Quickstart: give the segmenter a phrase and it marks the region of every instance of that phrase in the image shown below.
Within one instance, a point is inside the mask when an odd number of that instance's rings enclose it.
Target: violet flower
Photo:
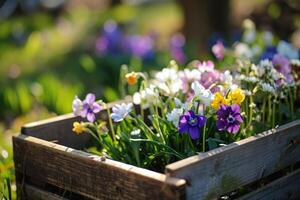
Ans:
[[[240,111],[240,107],[238,104],[234,104],[230,106],[223,104],[223,106],[222,104],[217,112],[217,115],[218,119],[216,123],[217,127],[219,131],[226,131],[230,133],[236,133],[239,131],[240,127],[240,125],[243,121]]]
[[[96,52],[100,54],[121,54],[126,47],[122,47],[124,46],[124,41],[125,37],[124,34],[118,26],[115,21],[111,20],[107,20],[109,21],[106,21],[103,27],[103,29],[98,39],[97,37],[96,44]]]
[[[88,93],[84,101],[82,101],[76,97],[75,98],[73,102],[73,112],[76,116],[80,116],[84,118],[87,118],[88,121],[93,122],[94,122],[96,118],[94,114],[100,112],[101,108],[101,106],[96,102],[95,101],[95,95],[91,93]]]
[[[176,34],[172,36],[170,40],[170,50],[172,57],[173,58],[181,64],[185,63],[186,59],[186,56],[184,52],[185,39],[183,35],[181,34]]]
[[[154,55],[154,42],[152,37],[148,35],[142,36],[144,35],[135,35],[127,37],[127,45],[129,49],[131,54],[135,56],[140,57],[144,59],[151,59]]]
[[[282,55],[281,54],[277,54],[273,56],[272,62],[273,64],[277,70],[279,72],[285,75],[286,74],[290,73],[291,71],[291,67],[288,59]]]
[[[195,140],[200,138],[201,127],[203,127],[204,126],[206,122],[206,118],[204,116],[195,114],[192,110],[190,110],[186,112],[180,117],[178,129],[179,133],[184,134],[182,133],[187,133],[190,135],[191,139]]]
[[[284,56],[280,54],[277,54],[273,57],[272,62],[276,70],[284,75],[286,82],[289,83],[293,82],[293,76],[291,74],[292,68],[288,59]]]
[[[212,51],[213,53],[218,60],[223,60],[225,52],[225,48],[222,41],[218,41],[214,46],[213,44]]]

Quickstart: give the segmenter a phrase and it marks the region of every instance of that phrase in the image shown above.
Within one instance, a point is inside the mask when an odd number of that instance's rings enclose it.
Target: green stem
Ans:
[[[263,125],[265,121],[265,110],[266,104],[266,100],[267,99],[263,98],[262,109],[262,121]]]
[[[251,94],[250,98],[249,113],[248,117],[249,117],[247,126],[246,127],[247,130],[251,125],[253,116],[253,98]]]
[[[275,114],[276,104],[277,103],[273,102],[272,115],[272,128],[276,127],[275,126]],[[274,99],[274,101],[275,101],[275,100]]]
[[[202,140],[203,138],[202,144],[203,142],[202,148],[203,146],[202,151],[205,152],[205,148],[206,138],[206,123],[204,124],[203,133],[203,137]]]
[[[294,118],[294,99],[291,91],[289,87],[289,89],[288,92],[289,90],[290,103],[291,115],[293,121]]]
[[[271,95],[269,95],[268,98],[268,115],[267,122],[269,127],[271,124],[271,120],[272,110],[271,105],[272,107],[271,102]]]
[[[107,111],[107,115],[108,119],[111,132],[112,138],[115,142],[116,141],[115,130],[114,129],[112,120],[110,116],[111,112],[110,114],[110,109],[105,105]]]

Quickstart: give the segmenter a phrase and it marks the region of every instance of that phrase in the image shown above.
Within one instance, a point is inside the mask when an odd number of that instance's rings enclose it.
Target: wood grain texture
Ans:
[[[271,200],[269,199],[276,200],[299,200],[300,198],[300,169],[297,170],[279,179],[274,181],[260,189],[259,189],[240,198],[237,200]]]
[[[85,121],[83,118],[74,116],[73,114],[67,114],[39,121],[26,124],[21,128],[21,133],[25,135],[36,137],[47,141],[51,141],[65,146],[79,150],[84,148],[88,142],[90,138],[90,134],[83,134],[77,135],[72,132],[73,124],[76,121]],[[128,97],[123,100],[107,104],[108,108],[110,108],[117,103],[128,102],[132,99]],[[103,119],[107,119],[106,110],[102,110],[98,115],[97,113],[97,118]]]
[[[225,147],[218,148],[177,162],[166,166],[166,174],[173,177],[182,178],[187,180],[187,195],[188,199],[214,199],[227,192],[229,192],[242,185],[248,184],[273,173],[283,168],[300,160],[300,120],[298,120],[282,126],[275,130],[268,131],[253,137],[248,138],[231,144]]]
[[[13,138],[15,167],[18,174],[23,174],[25,179],[25,184],[27,178],[32,179],[39,180],[40,184],[47,183],[72,192],[94,199],[161,199],[183,199],[185,196],[185,180],[169,177],[165,175],[111,160],[107,159],[103,161],[98,157],[82,151],[77,150],[29,136],[22,135]]]
[[[67,200],[67,199],[55,194],[51,193],[47,191],[42,190],[38,188],[28,184],[25,184],[23,188],[25,191],[26,196],[23,196],[22,199],[31,200]]]

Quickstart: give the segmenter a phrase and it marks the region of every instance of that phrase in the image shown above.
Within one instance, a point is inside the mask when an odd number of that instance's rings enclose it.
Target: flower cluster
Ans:
[[[254,52],[256,32],[253,32],[253,25],[249,21],[245,23],[245,34],[242,38],[243,41],[235,46],[239,50],[235,65],[235,70],[218,70],[215,64],[226,58],[228,51],[220,41],[211,49],[219,61],[193,61],[181,70],[174,60],[170,62],[169,66],[150,75],[142,72],[130,72],[123,77],[127,82],[126,88],[130,88],[136,90],[129,101],[109,106],[102,101],[96,101],[94,94],[88,94],[83,101],[75,97],[73,103],[73,111],[75,115],[86,118],[88,122],[75,122],[73,131],[78,134],[85,132],[91,134],[97,141],[97,150],[99,154],[105,155],[110,158],[138,166],[162,172],[166,164],[218,147],[256,134],[295,119],[299,116],[296,104],[299,81],[300,62],[296,56],[294,49],[282,43],[278,44],[279,49],[271,57],[257,60],[253,59],[253,54],[258,58],[262,56],[263,51]],[[96,120],[96,116],[100,111],[106,112],[106,118]],[[265,33],[266,41],[272,44],[270,33]],[[175,41],[174,47],[179,47],[181,41]],[[178,49],[172,53],[180,55]],[[251,49],[245,42],[251,43]],[[285,51],[291,51],[287,56]]]

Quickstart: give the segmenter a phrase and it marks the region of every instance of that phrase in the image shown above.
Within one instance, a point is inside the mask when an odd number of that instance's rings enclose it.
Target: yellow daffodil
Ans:
[[[227,99],[225,98],[224,97],[220,92],[219,92],[215,93],[215,95],[213,101],[212,100],[211,105],[214,109],[218,109],[222,104],[228,105],[229,103]]]
[[[132,73],[127,73],[125,76],[126,80],[127,78],[127,83],[130,85],[135,85],[137,82],[138,74],[134,72],[130,72]]]
[[[73,125],[73,129],[71,130],[77,134],[81,134],[83,132],[84,128],[83,124],[78,122],[74,122]]]
[[[231,104],[236,104],[241,105],[241,104],[244,100],[245,99],[245,95],[243,90],[239,88],[235,89],[229,92],[228,97],[229,100]]]

